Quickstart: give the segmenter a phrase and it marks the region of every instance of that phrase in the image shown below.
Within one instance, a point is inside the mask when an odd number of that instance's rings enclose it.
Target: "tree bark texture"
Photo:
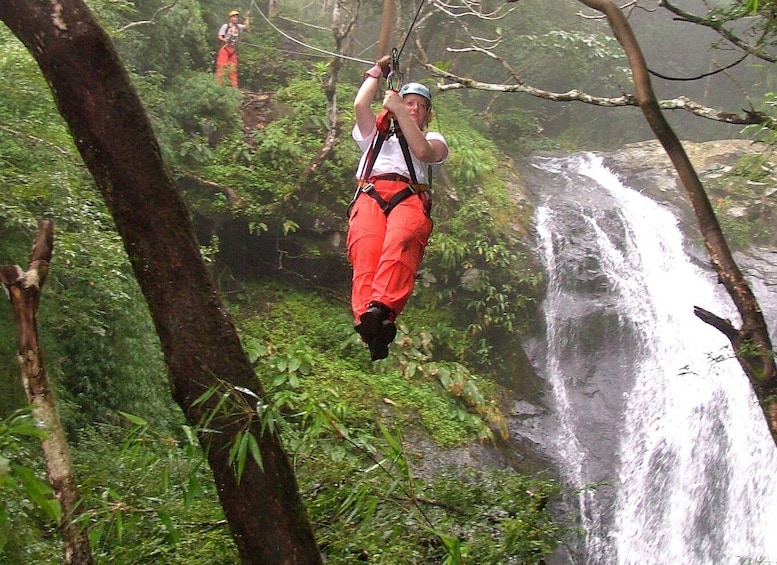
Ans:
[[[0,282],[7,288],[16,319],[18,357],[25,394],[33,414],[47,435],[41,442],[47,474],[55,496],[60,503],[61,513],[59,529],[62,536],[66,563],[70,565],[89,565],[93,562],[86,527],[78,525],[78,518],[82,512],[79,506],[80,496],[67,440],[57,411],[55,398],[49,382],[38,340],[37,313],[41,290],[47,277],[53,246],[53,222],[46,220],[40,222],[28,269],[24,271],[18,266],[0,266]]]
[[[747,281],[734,260],[703,186],[684,148],[664,116],[653,91],[647,66],[636,38],[623,12],[610,0],[580,0],[581,3],[605,15],[617,39],[625,51],[632,71],[637,99],[644,116],[675,167],[692,205],[713,267],[736,307],[742,319],[742,326],[738,330],[726,320],[731,330],[723,332],[729,339],[739,362],[750,381],[764,413],[773,439],[777,444],[777,369],[775,365],[774,352],[763,313]],[[697,307],[696,314],[700,319],[708,323],[715,319],[712,325],[720,330],[723,320]]]
[[[384,0],[383,3],[381,19],[381,26],[376,53],[376,60],[380,59],[383,56],[388,54],[395,18],[395,0]]]
[[[210,416],[223,390],[233,398],[208,424],[216,433],[200,434],[226,516],[243,562],[270,565],[319,564],[321,559],[290,463],[276,433],[263,433],[255,415],[256,398],[240,390],[253,390],[260,398],[264,393],[238,338],[237,332],[211,281],[201,257],[187,209],[161,154],[149,121],[127,73],[109,39],[82,0],[3,0],[0,4],[0,18],[33,54],[52,90],[54,98],[80,152],[108,206],[150,310],[165,355],[173,397],[182,408],[189,422],[196,426]],[[262,469],[249,457],[239,482],[228,458],[236,433],[250,432],[260,445]],[[196,402],[207,390],[221,390],[205,402]],[[227,406],[243,406],[229,413]]]

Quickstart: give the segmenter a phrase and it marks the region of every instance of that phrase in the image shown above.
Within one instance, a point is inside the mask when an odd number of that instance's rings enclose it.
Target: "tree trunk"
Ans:
[[[41,290],[46,279],[52,254],[53,238],[53,222],[40,220],[38,233],[27,272],[16,266],[0,266],[0,281],[8,290],[16,321],[18,358],[27,401],[32,407],[32,412],[47,435],[41,442],[47,474],[56,498],[60,502],[61,516],[59,527],[63,540],[65,555],[65,563],[72,565],[89,565],[93,562],[86,527],[79,526],[77,519],[82,512],[78,505],[80,498],[67,440],[57,411],[55,398],[49,383],[39,344],[37,326],[37,313]]]
[[[702,184],[681,143],[664,117],[652,88],[646,63],[636,38],[623,12],[610,0],[579,0],[583,4],[604,14],[628,58],[633,75],[637,99],[645,117],[676,169],[692,205],[713,266],[717,273],[719,282],[723,284],[742,318],[742,327],[737,329],[728,321],[696,307],[695,312],[699,318],[722,331],[729,339],[739,362],[749,379],[765,415],[773,439],[777,444],[777,369],[767,326],[760,307],[749,285],[734,260]]]
[[[381,19],[381,25],[376,54],[376,60],[380,59],[384,55],[388,54],[389,50],[394,21],[395,21],[395,0],[384,0]]]
[[[61,0],[54,2],[23,0],[0,1],[0,18],[33,54],[43,73],[80,152],[110,210],[149,308],[165,355],[173,397],[182,408],[189,422],[196,426],[208,418],[210,433],[200,430],[200,440],[206,452],[233,537],[244,562],[271,565],[318,564],[322,562],[289,460],[276,433],[263,433],[255,411],[257,398],[264,394],[238,338],[237,332],[211,281],[201,257],[187,209],[164,162],[145,111],[109,39],[82,0]],[[228,455],[237,438],[253,435],[261,452],[262,468],[249,456],[239,481]],[[217,403],[224,393],[228,402]]]
[[[324,92],[327,100],[326,108],[329,125],[327,133],[321,148],[311,160],[302,172],[296,186],[298,190],[308,181],[310,177],[329,156],[333,150],[341,129],[341,125],[338,119],[337,90],[339,75],[343,62],[340,56],[343,52],[343,46],[350,37],[358,16],[358,11],[349,22],[342,22],[343,13],[340,0],[335,0],[332,9],[332,28],[334,43],[333,51],[335,55],[329,64],[329,70],[323,81]]]
[[[267,11],[269,18],[273,18],[277,16],[279,9],[278,0],[268,0]]]

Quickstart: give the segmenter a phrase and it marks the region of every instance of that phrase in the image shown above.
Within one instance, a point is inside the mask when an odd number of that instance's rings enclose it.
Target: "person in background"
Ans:
[[[243,24],[239,22],[240,14],[236,9],[229,12],[229,18],[228,22],[222,25],[218,33],[218,38],[221,43],[221,46],[217,54],[216,65],[216,75],[218,84],[222,84],[224,70],[228,70],[230,81],[233,87],[238,88],[238,69],[237,44],[239,36],[242,32],[248,29],[250,23],[248,11]]]
[[[368,346],[373,361],[388,357],[388,345],[396,338],[396,319],[406,305],[414,287],[416,277],[433,225],[430,215],[431,197],[428,184],[431,164],[440,164],[448,158],[448,147],[442,134],[425,131],[432,116],[431,91],[420,83],[407,83],[397,91],[389,89],[385,94],[380,118],[372,111],[372,103],[377,93],[381,78],[389,75],[390,57],[380,59],[365,75],[354,101],[356,123],[351,134],[363,153],[357,171],[359,185],[349,210],[349,227],[346,245],[348,257],[353,267],[351,301],[356,330]],[[393,118],[396,129],[384,134],[386,117]]]

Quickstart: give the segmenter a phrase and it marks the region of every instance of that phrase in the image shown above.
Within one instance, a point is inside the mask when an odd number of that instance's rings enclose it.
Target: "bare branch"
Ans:
[[[712,29],[733,45],[747,53],[765,61],[773,63],[777,61],[777,57],[769,54],[757,48],[752,46],[735,34],[723,27],[726,22],[725,20],[712,18],[704,18],[683,10],[673,5],[667,0],[659,0],[659,6],[663,7],[680,18],[684,21]]]
[[[506,16],[515,9],[513,7],[503,11],[504,5],[490,13],[484,14],[474,8],[480,7],[480,3],[469,0],[462,0],[462,5],[454,5],[437,0],[433,0],[432,3],[437,10],[450,17],[466,34],[471,40],[485,46],[493,48],[501,41],[502,37],[490,38],[478,37],[472,33],[464,19],[465,16],[471,17],[475,17],[481,20],[500,20]],[[424,19],[429,17],[430,13]]]
[[[120,33],[141,25],[146,25],[156,23],[157,16],[164,12],[166,12],[173,8],[176,4],[177,0],[170,4],[162,7],[156,10],[154,14],[150,20],[132,22],[122,27],[116,31]]]
[[[233,188],[225,185],[204,179],[190,171],[186,171],[181,174],[181,178],[193,183],[214,193],[222,194],[226,199],[227,206],[235,209],[244,207],[246,204],[246,199],[237,191]]]
[[[512,78],[518,83],[523,83],[523,82],[519,75],[505,59],[489,50],[477,47],[465,48],[458,49],[450,48],[446,50],[455,53],[476,52],[487,56],[500,63],[508,72],[511,78]]]
[[[438,10],[453,18],[472,17],[485,20],[498,20],[503,18],[515,9],[509,8],[505,10],[503,5],[491,12],[485,13],[481,12],[482,5],[480,1],[462,0],[459,5],[437,0],[433,0],[432,3]]]
[[[777,367],[770,335],[760,306],[743,274],[734,259],[708,196],[681,142],[661,111],[661,107],[653,91],[643,53],[623,12],[610,0],[578,0],[583,4],[604,14],[615,36],[626,54],[632,73],[637,100],[647,122],[667,153],[684,187],[697,219],[711,263],[721,283],[736,306],[742,320],[742,325],[739,331],[721,324],[722,330],[735,337],[731,341],[735,355],[748,378],[760,403],[773,439],[777,444]]]
[[[454,90],[466,88],[494,92],[521,92],[542,99],[565,102],[574,101],[602,107],[614,107],[639,106],[637,97],[629,93],[618,97],[601,97],[591,95],[577,89],[561,93],[544,90],[531,86],[519,81],[515,84],[501,84],[485,83],[444,71],[427,62],[422,64],[430,73],[453,82],[438,85],[440,91]],[[684,110],[702,118],[735,125],[761,125],[770,129],[777,129],[777,121],[764,113],[753,110],[743,110],[742,115],[710,108],[684,97],[679,97],[674,99],[658,101],[659,108],[667,110]],[[496,55],[485,53],[496,60],[501,60]]]
[[[638,10],[649,12],[655,12],[657,9],[650,9],[643,6],[639,4],[639,0],[631,0],[623,4],[620,8],[621,10],[630,14],[635,10],[640,9]],[[598,20],[605,19],[605,16],[600,14],[586,14],[582,12],[578,12],[577,16],[583,18],[581,19]]]
[[[29,134],[25,134],[13,129],[3,125],[0,125],[0,129],[17,136],[23,136],[32,142],[36,144],[43,144],[59,152],[63,156],[68,157],[72,156],[70,151],[55,144],[49,142],[43,139]]]

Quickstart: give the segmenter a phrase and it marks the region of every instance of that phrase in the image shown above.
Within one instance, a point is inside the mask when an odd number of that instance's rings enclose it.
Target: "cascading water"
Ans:
[[[533,163],[544,189],[537,211],[537,230],[549,285],[544,307],[547,341],[541,370],[552,392],[557,444],[554,449],[567,484],[580,492],[576,502],[584,536],[578,549],[568,557],[572,562],[589,564],[690,565],[777,562],[777,452],[747,379],[731,355],[728,340],[692,314],[695,304],[733,320],[739,319],[712,272],[692,262],[674,211],[627,187],[593,153],[561,157],[536,157]]]

